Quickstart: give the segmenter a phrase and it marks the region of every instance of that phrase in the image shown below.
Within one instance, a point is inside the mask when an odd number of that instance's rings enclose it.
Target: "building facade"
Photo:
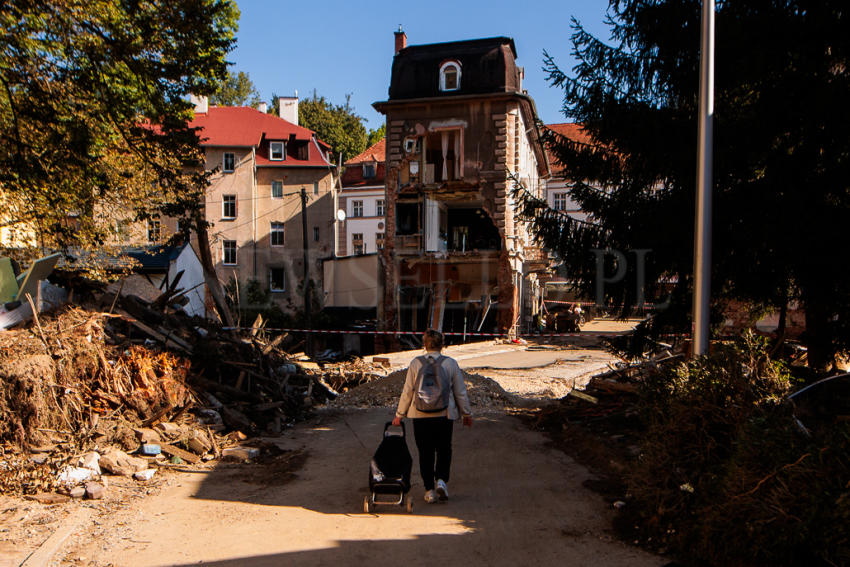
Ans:
[[[341,257],[374,253],[384,248],[385,238],[386,207],[385,184],[385,138],[345,163],[345,169],[342,175],[342,186],[338,196],[338,208],[345,212],[345,219],[338,222],[338,235],[337,256]]]
[[[206,218],[212,225],[209,232],[212,252],[219,278],[227,285],[237,281],[242,288],[255,279],[261,289],[269,291],[272,300],[283,307],[298,308],[303,307],[304,249],[308,251],[309,276],[320,290],[322,275],[321,259],[334,254],[334,197],[335,169],[330,160],[329,147],[318,139],[312,131],[297,125],[297,99],[281,98],[281,117],[248,107],[207,107],[205,100],[199,100],[191,126],[199,128],[206,160],[205,168],[213,173],[206,197]],[[306,198],[306,206],[302,208],[302,190]],[[306,242],[304,221],[302,210],[306,212]]]
[[[388,99],[373,105],[386,116],[386,239],[382,257],[386,282],[378,319],[386,330],[415,331],[433,328],[449,331],[515,333],[534,317],[527,307],[539,304],[538,273],[547,267],[547,255],[531,245],[526,225],[516,217],[510,192],[514,182],[520,182],[540,197],[544,194],[541,181],[548,176],[547,159],[540,140],[534,103],[522,87],[523,68],[517,67],[514,41],[503,37],[407,47],[405,34],[398,31]]]

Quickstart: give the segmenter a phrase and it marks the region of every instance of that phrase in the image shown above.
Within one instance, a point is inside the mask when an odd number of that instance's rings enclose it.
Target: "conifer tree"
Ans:
[[[844,228],[850,211],[850,104],[850,12],[842,0],[812,0],[761,2],[723,0],[717,1],[714,142],[714,202],[712,288],[714,306],[720,311],[726,298],[746,301],[755,309],[783,309],[792,300],[805,308],[810,363],[823,369],[835,353],[850,347],[850,280],[844,256],[850,245],[850,232]],[[570,277],[592,298],[597,290],[597,250],[647,250],[642,275],[635,255],[628,256],[628,278],[604,286],[605,300],[634,306],[642,281],[648,297],[660,292],[659,282],[674,283],[671,307],[657,319],[676,323],[679,330],[687,330],[692,279],[701,3],[697,0],[611,0],[608,15],[611,37],[603,40],[588,33],[577,20],[572,20],[572,45],[579,62],[568,75],[544,53],[550,84],[564,90],[564,114],[582,125],[592,141],[584,143],[549,134],[550,145],[572,180],[571,195],[590,216],[589,223],[568,219],[520,188],[514,190],[521,212],[533,221],[534,234],[563,257]],[[608,275],[614,271],[614,255],[605,255]]]

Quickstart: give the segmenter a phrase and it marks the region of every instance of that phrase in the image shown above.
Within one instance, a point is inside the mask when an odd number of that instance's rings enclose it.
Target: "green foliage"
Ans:
[[[850,20],[843,0],[756,3],[733,0],[717,2],[714,141],[714,200],[712,290],[715,297],[739,299],[758,305],[779,308],[789,300],[799,300],[806,309],[810,358],[822,364],[832,353],[850,346],[850,281],[831,251],[850,248],[850,234],[842,225],[850,210],[850,140],[845,133],[850,117]],[[651,297],[660,278],[675,278],[681,288],[690,285],[692,275],[699,67],[700,2],[693,0],[612,0],[609,9],[611,36],[609,44],[591,35],[574,19],[572,45],[579,62],[568,76],[548,54],[544,61],[551,85],[564,89],[564,114],[584,126],[592,141],[584,143],[549,134],[550,147],[572,177],[571,196],[592,217],[590,222],[569,221],[518,190],[522,211],[535,221],[535,233],[567,262],[571,276],[591,298],[596,292],[596,259],[591,249],[648,250],[644,281],[631,265],[625,280],[605,286],[606,298],[616,303],[634,304],[637,286],[644,282]]]
[[[242,71],[235,73],[228,69],[227,76],[216,93],[211,96],[209,102],[214,105],[225,106],[250,106],[256,108],[262,102],[258,91],[247,73]]]
[[[847,544],[850,509],[850,428],[846,424],[825,428],[806,437],[796,424],[792,404],[786,397],[792,381],[785,366],[768,358],[766,341],[747,333],[737,344],[718,346],[715,353],[648,378],[641,394],[641,415],[647,426],[639,460],[629,474],[631,521],[644,541],[688,557],[694,564],[715,565],[731,564],[794,565],[822,562],[845,565],[850,558]]]
[[[23,0],[9,0],[0,7],[0,160],[0,196],[7,222],[31,224],[40,246],[55,248],[79,247],[93,251],[108,244],[116,220],[128,215],[138,221],[160,214],[191,219],[203,203],[203,191],[207,183],[196,133],[186,126],[192,110],[188,94],[209,95],[215,92],[226,69],[225,56],[234,44],[238,9],[230,0],[152,0],[143,3],[114,0],[47,0],[35,3]]]
[[[334,105],[314,92],[312,99],[300,101],[299,106],[299,124],[316,132],[319,139],[330,145],[335,155],[342,153],[343,162],[357,155],[367,148],[367,133],[361,117],[355,114],[350,104],[350,94],[346,98],[346,103],[342,105]]]
[[[386,136],[386,123],[382,123],[379,128],[375,129],[370,129],[368,133],[367,140],[367,148],[370,147],[379,142]]]

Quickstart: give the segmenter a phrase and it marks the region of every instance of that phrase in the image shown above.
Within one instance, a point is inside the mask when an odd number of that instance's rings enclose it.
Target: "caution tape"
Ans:
[[[273,328],[263,327],[263,331],[297,333],[328,334],[355,334],[395,336],[402,335],[421,335],[423,331],[389,331],[367,330],[339,330],[317,329]],[[564,337],[608,337],[628,335],[632,331],[610,331],[608,332],[585,332],[517,334],[516,338],[541,338]],[[483,337],[498,338],[511,338],[508,333],[457,332],[442,332],[443,336]],[[247,330],[255,330],[255,327],[223,327],[224,330],[242,331]]]

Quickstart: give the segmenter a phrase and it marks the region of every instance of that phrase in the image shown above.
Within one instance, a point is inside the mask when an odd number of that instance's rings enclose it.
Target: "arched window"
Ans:
[[[460,64],[455,61],[447,61],[440,66],[440,91],[455,91],[460,89],[461,71]]]

